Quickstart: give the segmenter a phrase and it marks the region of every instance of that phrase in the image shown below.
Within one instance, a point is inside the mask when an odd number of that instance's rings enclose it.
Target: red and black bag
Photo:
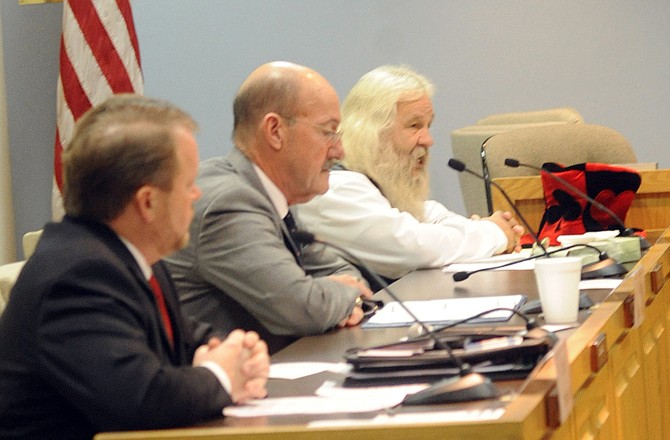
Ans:
[[[609,209],[623,222],[641,183],[640,175],[635,170],[620,166],[597,163],[585,163],[564,167],[555,163],[544,163],[543,168],[548,171],[541,173],[545,202],[545,211],[540,224],[538,237],[542,239],[548,236],[551,245],[558,245],[557,237],[561,235],[578,235],[586,232],[608,230],[622,230],[621,225],[613,216],[594,205],[548,174],[550,173],[569,183]]]

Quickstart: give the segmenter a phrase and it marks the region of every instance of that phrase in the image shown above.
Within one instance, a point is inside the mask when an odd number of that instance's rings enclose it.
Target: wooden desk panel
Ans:
[[[645,170],[639,171],[641,178],[641,185],[625,219],[626,226],[644,229],[650,232],[653,239],[670,225],[670,169],[661,170]],[[493,180],[500,185],[531,226],[538,229],[545,207],[541,176],[534,176],[499,178]],[[494,210],[511,210],[510,205],[499,191],[494,188],[492,192],[492,199]]]

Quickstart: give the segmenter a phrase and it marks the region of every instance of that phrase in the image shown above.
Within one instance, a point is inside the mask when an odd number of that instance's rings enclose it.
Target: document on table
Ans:
[[[314,362],[288,362],[284,363],[272,363],[270,366],[269,378],[292,380],[327,371],[337,373],[346,373],[351,370],[351,365],[342,362],[340,363]]]
[[[379,387],[361,387],[349,388],[338,386],[335,382],[327,381],[311,396],[304,396],[253,400],[243,405],[226,407],[223,412],[225,416],[236,417],[259,417],[304,414],[349,414],[378,411],[391,408],[401,402],[407,394],[418,392],[425,388],[427,384],[398,385]],[[490,402],[491,408],[470,410],[457,405],[445,405],[443,410],[431,412],[417,412],[397,414],[380,414],[371,419],[342,420],[327,420],[311,422],[309,426],[331,426],[361,424],[421,423],[496,420],[504,413],[504,402],[499,400]]]
[[[251,417],[302,414],[320,414],[353,413],[376,411],[392,407],[401,402],[407,394],[416,392],[425,388],[428,384],[395,385],[397,386],[377,387],[345,388],[336,386],[333,382],[325,382],[316,392],[315,396],[306,396],[260,399],[251,401],[243,405],[226,407],[223,412],[224,416],[243,417]]]
[[[418,412],[391,414],[381,414],[369,420],[353,419],[325,420],[310,422],[307,426],[314,427],[329,427],[352,426],[377,425],[405,424],[416,423],[446,423],[469,422],[479,422],[497,420],[504,414],[504,408],[468,409],[451,409],[446,405],[444,410],[427,412]]]
[[[579,284],[579,290],[602,289],[610,289],[612,290],[619,286],[623,280],[615,278],[603,278],[599,279],[595,279],[581,280]]]
[[[492,268],[501,265],[515,262],[515,264],[511,264],[500,269],[503,270],[532,270],[534,266],[534,260],[520,261],[526,258],[530,257],[530,250],[525,249],[518,253],[503,254],[499,255],[467,262],[468,263],[455,263],[445,266],[442,270],[447,273],[452,273],[464,271],[468,272],[485,268]]]
[[[422,322],[434,325],[445,325],[449,323],[471,317],[486,311],[498,308],[517,309],[525,302],[527,296],[521,295],[497,296],[465,298],[450,298],[437,300],[415,301],[406,301],[402,303]],[[382,308],[364,324],[362,328],[398,327],[411,325],[416,321],[396,302],[390,302]],[[513,312],[508,310],[498,310],[469,321],[473,323],[480,322],[487,322],[506,321],[512,316]]]

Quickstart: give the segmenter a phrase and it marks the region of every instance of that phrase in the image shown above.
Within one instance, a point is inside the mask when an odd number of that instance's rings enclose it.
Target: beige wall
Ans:
[[[12,203],[12,189],[9,147],[7,128],[7,111],[4,74],[3,51],[0,50],[0,264],[14,261],[16,256],[14,242],[14,219]],[[0,13],[0,48],[2,47],[2,29],[1,10]]]

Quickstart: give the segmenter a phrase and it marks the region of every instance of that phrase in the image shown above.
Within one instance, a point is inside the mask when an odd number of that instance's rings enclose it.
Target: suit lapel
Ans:
[[[253,167],[251,161],[235,146],[226,158],[239,174],[267,199],[268,205],[273,206],[272,201],[267,193]],[[275,226],[281,230],[285,244],[288,249],[293,255],[299,265],[303,268],[303,264],[300,250],[291,235],[286,225],[273,207],[272,210]]]
[[[155,305],[155,298],[151,288],[134,257],[113,230],[103,223],[73,218],[65,216],[64,222],[69,222],[79,224],[91,230],[94,235],[99,239],[119,258],[142,289],[152,307],[146,310],[158,326],[160,332],[161,344],[173,362],[177,362],[176,355],[169,341],[162,324],[160,315]],[[166,278],[170,275],[161,263],[157,263],[153,269],[166,298],[166,306],[173,325],[173,333],[176,348],[182,340],[181,323],[178,317],[178,307],[172,285]]]
[[[265,190],[261,181],[253,167],[252,162],[236,147],[228,154],[227,159],[237,171],[249,184],[266,198],[269,205],[272,206],[272,202],[269,196]],[[275,213],[276,220],[280,223],[283,224],[279,215]]]

